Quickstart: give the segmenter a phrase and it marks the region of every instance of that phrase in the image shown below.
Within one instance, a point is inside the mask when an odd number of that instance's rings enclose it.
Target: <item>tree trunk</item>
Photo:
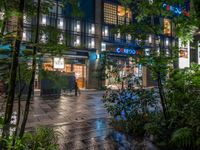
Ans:
[[[9,128],[12,115],[13,110],[13,106],[15,94],[15,90],[16,80],[17,71],[20,47],[22,37],[23,25],[23,16],[24,4],[24,0],[20,0],[19,2],[19,6],[17,10],[18,11],[20,15],[18,16],[17,17],[17,26],[16,39],[14,45],[14,49],[12,53],[12,60],[10,73],[8,89],[8,96],[6,102],[6,107],[4,119],[4,125],[2,135],[3,139],[6,135],[6,138],[9,134]]]
[[[167,113],[166,104],[166,100],[164,91],[163,87],[160,73],[158,71],[157,76],[157,80],[159,92],[161,103],[163,111],[163,114],[166,121],[167,118]]]
[[[17,119],[15,132],[13,136],[13,141],[12,145],[14,146],[16,141],[17,133],[18,135],[19,126],[21,111],[21,99],[22,93],[25,87],[25,83],[22,87],[21,80],[21,75],[20,64],[18,67],[18,71],[19,85],[19,92],[17,98],[18,96],[18,104]]]
[[[32,93],[34,89],[35,71],[36,73],[36,53],[37,49],[36,46],[34,46],[33,51],[32,70],[31,77],[28,89],[27,101],[26,102],[24,114],[23,119],[21,126],[21,131],[20,129],[19,137],[22,138],[24,133],[26,124],[28,117],[30,105],[31,97]],[[36,31],[35,42],[33,43],[37,44],[38,43],[39,33],[39,20],[40,10],[41,0],[38,0],[37,15],[37,20]]]
[[[6,2],[7,1],[3,0],[3,4],[5,13],[3,20],[1,31],[1,35],[4,35],[6,25],[7,17],[7,7]]]

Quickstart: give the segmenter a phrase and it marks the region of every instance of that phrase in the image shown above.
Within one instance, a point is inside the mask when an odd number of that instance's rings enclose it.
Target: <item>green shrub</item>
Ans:
[[[41,128],[37,128],[36,131],[32,132],[26,132],[22,138],[21,140],[19,137],[16,137],[15,140],[15,145],[13,145],[13,139],[14,137],[12,135],[9,137],[5,139],[1,139],[0,137],[0,142],[1,144],[3,140],[5,142],[7,146],[7,150],[59,150],[58,138],[60,134],[61,133],[55,132],[52,128],[44,127],[39,127]]]
[[[104,96],[103,101],[107,110],[113,118],[113,125],[118,129],[125,131],[125,132],[134,134],[136,136],[143,137],[145,133],[145,129],[144,128],[145,124],[149,122],[151,119],[153,115],[157,114],[159,111],[157,99],[157,97],[153,89],[151,90],[138,89],[136,90],[115,90],[117,91],[108,90]]]
[[[193,146],[194,136],[193,138],[193,133],[192,129],[191,129],[187,127],[183,127],[185,128],[181,128],[175,131],[172,135],[171,142],[176,145],[176,146],[182,148],[180,147],[184,147],[186,148],[191,147],[192,144]]]

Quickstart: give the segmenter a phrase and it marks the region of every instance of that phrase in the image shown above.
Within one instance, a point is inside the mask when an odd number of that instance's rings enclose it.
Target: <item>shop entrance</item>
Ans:
[[[65,69],[67,73],[74,73],[75,75],[76,81],[79,88],[86,88],[86,65],[84,64],[66,64]]]
[[[114,65],[110,66],[110,70],[106,70],[107,75],[108,73],[108,77],[106,80],[106,86],[110,88],[117,89],[124,87],[128,87],[128,84],[130,84],[134,87],[138,86],[135,84],[136,80],[140,82],[141,85],[142,78],[141,80],[142,74],[142,67],[140,64],[136,64],[134,60],[135,58],[122,57],[116,56],[110,56],[107,58],[113,62],[115,62]],[[122,80],[117,80],[119,79],[124,79]]]

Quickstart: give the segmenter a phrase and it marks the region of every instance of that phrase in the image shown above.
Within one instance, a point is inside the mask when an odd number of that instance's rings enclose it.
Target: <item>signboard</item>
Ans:
[[[138,50],[133,49],[129,48],[116,48],[116,52],[119,53],[125,54],[136,55],[137,55],[142,53]]]
[[[180,39],[179,38],[179,68],[181,68],[181,69],[186,67],[190,67],[190,43],[189,42],[185,45],[184,46]]]
[[[55,57],[54,60],[54,69],[64,69],[64,64],[65,66],[64,59],[65,58],[59,58]]]
[[[182,6],[178,4],[170,5],[165,2],[163,3],[162,7],[168,11],[170,11],[174,13],[175,15],[179,16],[183,14],[185,16],[189,17],[190,16],[189,12],[190,8],[190,1],[188,0],[186,0],[184,4],[183,6],[182,4]]]

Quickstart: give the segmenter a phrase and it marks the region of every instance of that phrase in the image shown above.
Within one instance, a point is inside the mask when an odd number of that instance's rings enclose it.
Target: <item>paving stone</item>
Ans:
[[[134,147],[133,137],[128,136],[114,130],[109,124],[109,119],[110,117],[105,108],[101,100],[102,98],[103,92],[95,91],[82,92],[80,96],[77,97],[73,96],[62,96],[58,99],[51,97],[42,98],[40,97],[35,97],[31,104],[29,116],[28,121],[26,127],[28,132],[39,126],[48,126],[52,127],[61,134],[58,141],[60,145],[60,150],[131,150],[135,150]],[[22,109],[26,105],[24,100],[22,103]],[[17,103],[15,103],[15,112],[17,109]],[[2,102],[0,99],[0,109]]]

